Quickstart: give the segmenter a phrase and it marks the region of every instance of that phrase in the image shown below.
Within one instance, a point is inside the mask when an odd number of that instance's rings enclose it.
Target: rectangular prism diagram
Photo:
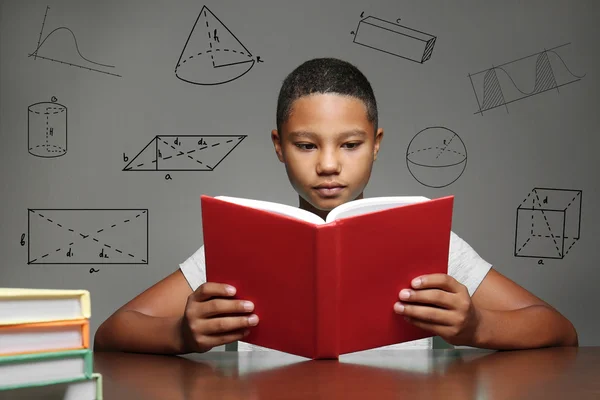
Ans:
[[[28,264],[148,264],[148,209],[28,209]]]
[[[414,61],[419,63],[423,63],[430,58],[436,41],[436,37],[426,33],[380,19],[375,17],[370,16],[361,20],[358,25],[354,39],[355,43],[387,53]]]
[[[517,209],[515,243],[515,256],[522,257],[547,258],[562,259],[579,239],[580,233],[582,191],[561,189],[534,188]]]

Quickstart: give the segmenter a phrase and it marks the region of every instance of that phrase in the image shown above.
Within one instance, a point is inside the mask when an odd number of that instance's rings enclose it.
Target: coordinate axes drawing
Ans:
[[[426,128],[417,133],[411,140],[407,148],[406,157],[406,161],[408,169],[412,176],[422,185],[434,188],[439,188],[447,186],[456,181],[462,174],[466,168],[467,160],[467,152],[465,144],[459,136],[453,131],[447,128],[439,126],[435,126]]]
[[[515,257],[521,257],[563,259],[580,238],[582,195],[582,190],[577,190],[546,188],[534,188],[521,203],[517,208],[516,219],[515,246]]]
[[[175,74],[179,79],[188,83],[199,85],[217,85],[230,82],[244,75],[257,63],[264,62],[258,56],[255,60],[253,55],[231,31],[207,7],[203,6],[191,30],[175,68]]]
[[[148,209],[28,209],[28,264],[148,264]]]
[[[87,58],[81,53],[76,35],[69,27],[63,26],[59,26],[50,31],[45,37],[43,37],[44,31],[47,21],[49,6],[47,6],[39,36],[38,42],[34,51],[27,56],[35,60],[42,59],[70,66],[117,77],[122,77],[111,70],[116,66],[93,61]]]
[[[57,97],[52,97],[50,102],[41,102],[33,104],[28,107],[28,151],[32,156],[47,158],[59,157],[67,153],[67,107],[57,102]]]
[[[422,64],[426,61],[430,59],[436,42],[436,37],[430,34],[372,16],[368,16],[360,20],[355,31],[350,32],[354,35],[353,43]]]
[[[508,112],[508,104],[555,89],[558,93],[560,87],[576,82],[582,79],[585,75],[575,75],[569,68],[559,52],[565,49],[570,43],[561,45],[524,57],[468,75],[478,104],[478,110],[475,114],[479,113],[483,116],[483,112],[498,107],[505,106]]]
[[[248,135],[157,135],[124,167],[123,171],[213,171]]]

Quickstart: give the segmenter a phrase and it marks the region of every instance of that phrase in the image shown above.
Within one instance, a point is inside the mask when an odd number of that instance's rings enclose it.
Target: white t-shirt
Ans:
[[[453,232],[451,232],[449,255],[448,275],[453,277],[459,282],[466,286],[471,297],[492,266],[478,255],[474,249],[466,242]],[[206,276],[204,246],[202,246],[184,262],[180,264],[180,268],[192,290],[196,290],[200,285],[206,282]],[[432,348],[432,338],[425,338],[408,342],[380,347],[378,349],[423,348]],[[238,343],[238,351],[277,351],[240,341]]]

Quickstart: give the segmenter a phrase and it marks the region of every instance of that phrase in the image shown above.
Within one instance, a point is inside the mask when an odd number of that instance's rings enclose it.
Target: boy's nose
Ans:
[[[319,175],[324,174],[324,175],[331,174],[338,174],[341,170],[341,164],[334,151],[323,151],[321,153],[316,166],[316,171]]]

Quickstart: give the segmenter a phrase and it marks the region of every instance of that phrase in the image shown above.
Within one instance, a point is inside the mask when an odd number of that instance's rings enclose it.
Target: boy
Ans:
[[[298,67],[284,80],[278,99],[276,128],[271,135],[277,157],[285,166],[290,183],[299,196],[299,206],[325,218],[329,210],[340,204],[362,197],[383,137],[383,129],[378,126],[377,105],[370,83],[358,69],[347,62],[330,58],[309,60]],[[450,247],[448,274],[434,274],[415,278],[411,287],[401,290],[397,303],[389,305],[398,315],[444,339],[451,344],[493,349],[519,349],[549,346],[578,346],[577,334],[572,324],[552,307],[493,269],[464,241],[452,232]],[[236,290],[218,282],[206,282],[203,246],[174,272],[121,307],[99,327],[95,337],[95,351],[109,350],[171,354],[205,352],[217,346],[240,340],[240,350],[261,349],[243,342],[243,338],[259,321],[260,309],[248,302],[229,298]]]

